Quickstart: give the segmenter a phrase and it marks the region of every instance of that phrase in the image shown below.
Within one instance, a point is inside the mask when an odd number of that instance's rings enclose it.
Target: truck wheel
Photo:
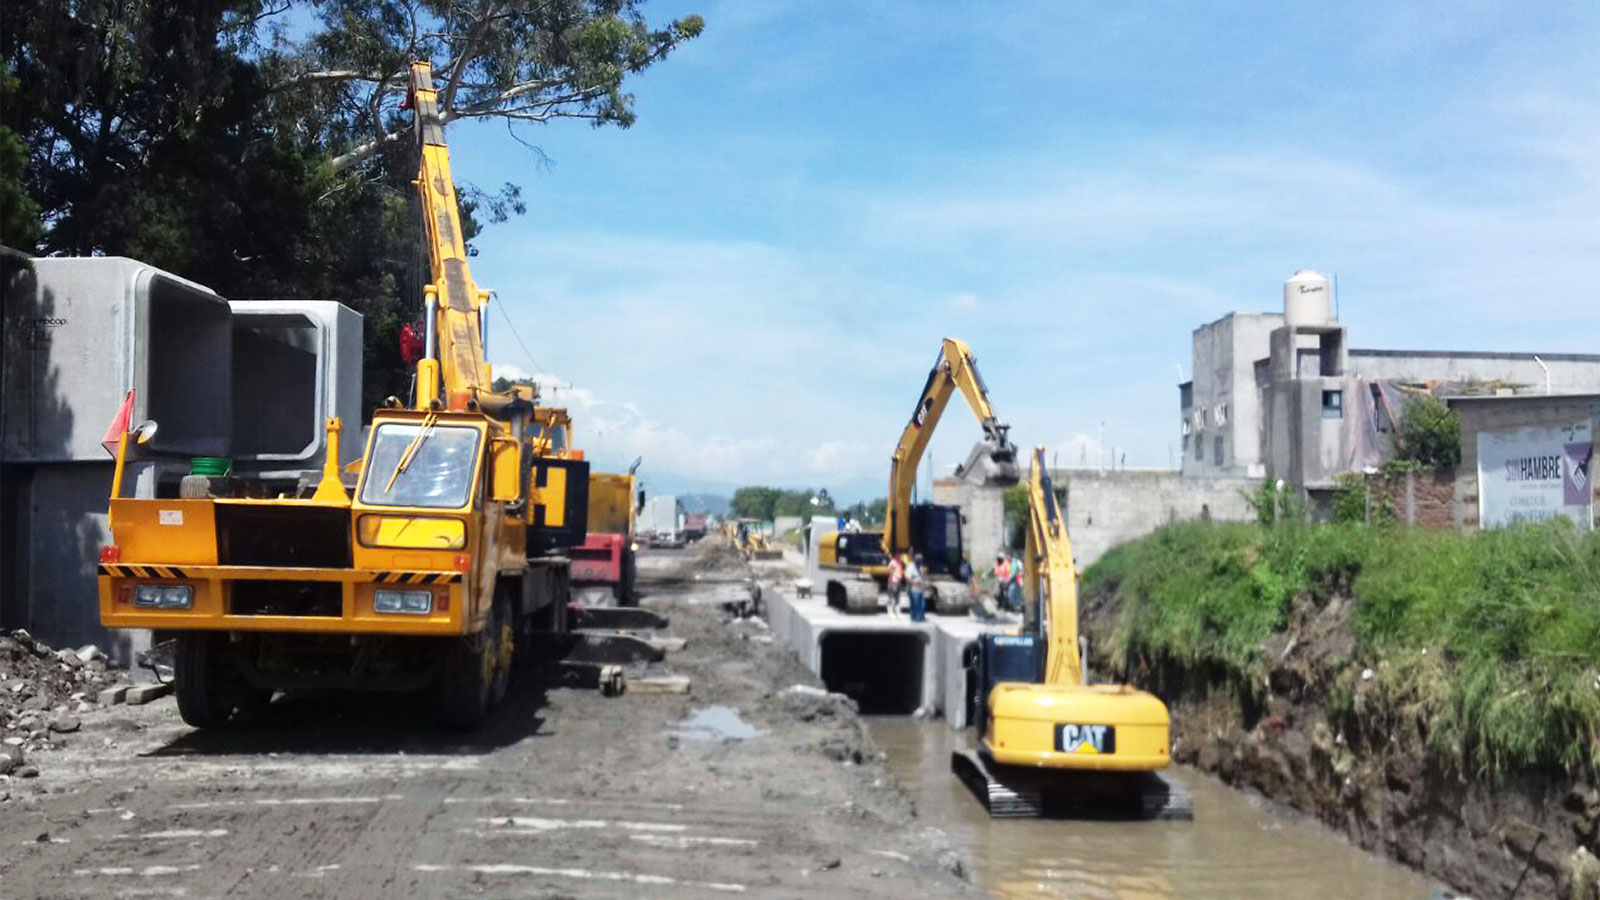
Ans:
[[[237,715],[242,718],[249,719],[257,718],[264,715],[274,696],[275,692],[269,689],[258,688],[241,680],[235,687],[235,698],[234,702]]]
[[[491,614],[491,625],[494,638],[495,669],[491,684],[490,707],[498,707],[507,696],[515,660],[516,638],[512,606],[503,594],[496,597]]]
[[[491,609],[490,620],[482,633],[448,641],[437,684],[436,704],[440,720],[448,729],[466,731],[480,727],[492,706],[495,680],[499,665],[500,605],[497,601]]]
[[[624,550],[624,556],[621,577],[622,594],[618,599],[618,606],[633,607],[638,605],[637,586],[637,553],[630,548]]]
[[[177,703],[181,717],[188,725],[200,729],[216,728],[226,724],[232,712],[232,703],[228,697],[224,656],[227,645],[227,635],[209,632],[188,632],[178,635],[174,664],[174,678]]]

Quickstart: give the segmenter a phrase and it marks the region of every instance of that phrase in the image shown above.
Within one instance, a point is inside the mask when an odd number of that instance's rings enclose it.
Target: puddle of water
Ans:
[[[745,740],[763,736],[766,732],[753,727],[742,719],[735,708],[724,705],[713,705],[696,710],[683,721],[668,732],[682,739],[700,741]]]
[[[1231,790],[1209,778],[1179,770],[1194,799],[1194,822],[1100,822],[1057,820],[990,820],[980,804],[949,771],[949,755],[962,739],[942,721],[922,722],[900,717],[872,717],[868,720],[874,741],[887,753],[892,772],[915,800],[924,822],[943,830],[974,859],[978,884],[991,896],[1005,900],[1066,897],[1075,900],[1377,900],[1421,900],[1441,896],[1441,886],[1404,867],[1358,849],[1318,823]]]

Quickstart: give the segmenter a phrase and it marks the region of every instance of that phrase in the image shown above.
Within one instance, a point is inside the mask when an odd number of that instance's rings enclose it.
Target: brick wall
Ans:
[[[1366,487],[1373,509],[1386,508],[1398,522],[1419,527],[1438,529],[1452,529],[1458,527],[1456,515],[1457,474],[1455,468],[1445,470],[1410,472],[1391,476],[1371,475],[1366,478]]]

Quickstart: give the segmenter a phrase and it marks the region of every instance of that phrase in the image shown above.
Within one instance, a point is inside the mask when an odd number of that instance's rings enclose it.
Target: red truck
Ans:
[[[569,549],[571,578],[575,597],[581,601],[608,592],[618,606],[633,606],[637,601],[635,589],[636,565],[634,477],[630,474],[590,473],[588,531],[584,544]]]

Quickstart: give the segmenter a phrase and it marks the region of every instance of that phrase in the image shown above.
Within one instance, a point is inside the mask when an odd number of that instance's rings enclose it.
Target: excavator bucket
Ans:
[[[958,470],[958,475],[965,478],[969,472],[976,473],[980,483],[986,486],[1012,486],[1021,482],[1022,473],[1017,461],[1016,447],[1008,441],[986,438],[974,444],[965,462]]]

